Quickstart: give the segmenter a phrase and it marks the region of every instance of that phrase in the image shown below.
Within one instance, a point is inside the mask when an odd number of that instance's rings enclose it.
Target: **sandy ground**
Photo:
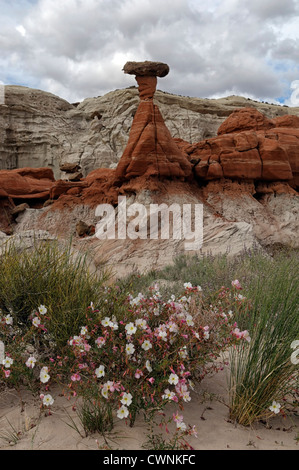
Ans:
[[[148,429],[142,416],[138,417],[134,427],[130,428],[125,422],[117,419],[112,433],[105,435],[105,439],[99,434],[85,436],[76,412],[72,410],[72,403],[59,394],[59,390],[50,391],[56,401],[52,408],[52,413],[49,417],[40,412],[38,400],[25,391],[22,396],[25,408],[21,410],[20,396],[13,389],[0,392],[0,450],[103,450],[107,449],[120,450],[141,450],[147,439]],[[257,423],[251,427],[242,427],[231,422],[228,418],[226,375],[224,370],[211,377],[206,377],[193,393],[191,402],[186,405],[182,413],[186,423],[197,426],[198,438],[192,437],[187,440],[195,450],[299,450],[299,421],[299,415],[275,416],[266,423]],[[72,427],[74,422],[78,423],[78,431]],[[172,406],[170,412],[177,411]]]

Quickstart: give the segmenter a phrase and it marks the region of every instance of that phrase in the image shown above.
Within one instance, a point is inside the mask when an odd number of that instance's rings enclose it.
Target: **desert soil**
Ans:
[[[143,417],[139,416],[132,429],[123,421],[116,419],[116,424],[112,432],[106,434],[104,439],[101,434],[84,435],[77,412],[73,410],[73,403],[61,394],[61,390],[52,390],[51,393],[55,400],[51,416],[41,412],[39,398],[34,397],[27,391],[22,392],[23,411],[21,407],[20,397],[16,391],[10,390],[0,391],[0,450],[104,450],[108,449],[117,450],[142,450],[147,439],[148,429]],[[227,373],[223,370],[211,376],[207,376],[195,389],[192,395],[192,400],[184,407],[183,414],[185,423],[197,426],[198,438],[192,437],[187,440],[195,450],[299,450],[299,414],[278,415],[271,418],[266,422],[259,422],[249,427],[244,427],[236,424],[229,420],[227,402]],[[168,411],[170,416],[177,408],[171,407]],[[79,429],[74,429],[74,422]]]

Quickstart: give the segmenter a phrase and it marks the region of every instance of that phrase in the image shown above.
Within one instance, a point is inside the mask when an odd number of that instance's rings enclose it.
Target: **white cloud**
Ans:
[[[15,27],[17,28],[16,29],[23,37],[26,36],[26,30],[23,25],[19,25]]]
[[[291,84],[291,90],[293,90],[291,95],[289,99],[287,100],[286,100],[285,104],[289,106],[299,106],[299,80],[294,80]]]
[[[263,20],[278,18],[289,17],[294,14],[296,14],[297,5],[297,1],[295,0],[250,0],[250,11]]]
[[[135,78],[126,76],[121,70],[127,60],[160,60],[170,65],[170,74],[159,81],[158,88],[177,94],[202,97],[223,96],[228,92],[271,102],[284,98],[289,99],[291,82],[299,79],[298,54],[299,34],[296,27],[299,17],[297,0],[250,0],[211,0],[207,3],[203,0],[86,0],[18,0],[11,2],[0,0],[2,11],[0,22],[0,79],[6,83],[16,83],[40,88],[54,93],[70,101],[77,101],[90,96],[97,96],[117,88],[135,85]]]

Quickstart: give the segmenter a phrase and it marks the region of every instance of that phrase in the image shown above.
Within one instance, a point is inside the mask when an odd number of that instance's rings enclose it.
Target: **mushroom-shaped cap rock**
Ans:
[[[165,77],[169,72],[169,67],[167,64],[160,62],[146,61],[141,62],[128,62],[124,65],[123,69],[124,73],[125,73],[137,76],[148,76]]]

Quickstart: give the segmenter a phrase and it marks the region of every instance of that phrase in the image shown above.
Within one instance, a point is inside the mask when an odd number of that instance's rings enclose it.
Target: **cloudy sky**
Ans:
[[[169,76],[158,80],[158,89],[180,95],[211,98],[235,94],[267,102],[299,106],[299,0],[62,0],[0,0],[0,84],[14,84],[32,87],[51,92],[71,102],[80,101],[87,97],[99,96],[116,89],[135,85],[134,76],[123,74],[122,69],[127,61],[155,60],[168,63],[170,70]]]

